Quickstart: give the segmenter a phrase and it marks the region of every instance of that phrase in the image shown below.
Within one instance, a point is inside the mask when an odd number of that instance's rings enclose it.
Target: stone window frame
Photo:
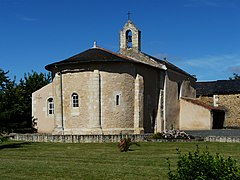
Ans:
[[[114,94],[114,104],[116,107],[121,105],[122,101],[121,103],[122,99],[122,92],[118,91],[116,92],[114,92],[113,96]]]
[[[49,115],[53,115],[54,113],[54,99],[51,97],[50,96],[47,100],[47,114]]]
[[[214,94],[213,97],[213,105],[214,107],[218,107],[219,105],[219,95],[218,94]]]
[[[133,33],[131,29],[128,29],[126,32],[126,45],[127,49],[132,49],[133,45],[132,40]]]
[[[73,92],[71,96],[71,103],[73,108],[78,108],[79,106],[79,97],[78,93],[74,92]]]
[[[76,91],[72,91],[74,92],[71,94],[70,100],[71,99],[70,103],[71,111],[71,116],[74,117],[78,117],[80,114],[80,107],[79,109],[80,105],[80,100],[79,96],[80,97],[78,93]],[[74,97],[76,98],[78,99],[74,99]]]

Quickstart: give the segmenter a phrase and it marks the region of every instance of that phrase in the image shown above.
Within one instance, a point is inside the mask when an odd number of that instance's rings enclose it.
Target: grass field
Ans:
[[[118,152],[117,144],[113,143],[105,144],[78,144],[56,143],[34,143],[14,142],[0,143],[0,179],[67,179],[167,179],[167,173],[168,171],[166,158],[169,157],[171,161],[175,164],[177,160],[176,148],[179,148],[183,152],[187,152],[196,148],[197,143],[202,151],[207,145],[209,151],[214,154],[217,152],[226,157],[231,156],[237,160],[238,165],[240,165],[240,143],[208,143],[204,142],[194,143],[140,143],[141,147],[131,146],[132,151],[126,152]]]

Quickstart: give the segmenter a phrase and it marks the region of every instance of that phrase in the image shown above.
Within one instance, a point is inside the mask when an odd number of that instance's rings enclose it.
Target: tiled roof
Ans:
[[[198,96],[201,95],[202,95],[227,94],[240,93],[240,80],[217,80],[219,81],[203,82],[197,82],[196,85],[196,91]]]
[[[115,62],[131,62],[145,64],[154,67],[162,69],[162,65],[157,63],[150,63],[144,62],[140,60],[135,59],[124,55],[112,52],[103,48],[97,47],[96,48],[92,48],[85,51],[76,55],[61,61],[50,64],[44,67],[48,70],[49,70],[50,72],[53,67],[62,65],[66,64],[70,64],[86,62],[104,62],[108,61]]]
[[[181,99],[186,100],[184,101],[192,102],[190,103],[195,104],[210,110],[221,111],[223,111],[223,108],[219,107],[217,107],[211,106],[200,101],[196,99],[194,99],[182,97]]]
[[[184,74],[193,78],[196,79],[193,75],[191,75],[178,67],[171,63],[165,60],[161,60],[157,58],[144,53],[143,54],[153,59],[159,63],[163,64],[168,68],[166,69],[170,69],[178,72],[182,74]]]
[[[131,62],[143,64],[153,67],[165,70],[168,69],[179,72],[179,73],[184,74],[190,77],[195,78],[186,72],[174,65],[166,61],[161,60],[147,54],[140,52],[140,56],[141,54],[146,57],[145,58],[141,58],[141,56],[137,57],[130,57],[125,55],[112,52],[103,48],[97,47],[86,50],[86,51],[83,52],[71,57],[64,60],[47,65],[45,68],[50,71],[54,67],[63,65],[68,64],[72,64],[88,62],[105,62],[109,61],[114,62]]]

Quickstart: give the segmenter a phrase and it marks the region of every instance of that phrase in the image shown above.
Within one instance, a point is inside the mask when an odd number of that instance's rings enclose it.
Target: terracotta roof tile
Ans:
[[[192,76],[186,72],[174,65],[166,61],[163,61],[154,57],[141,52],[140,51],[139,56],[134,57],[136,56],[131,57],[121,54],[112,52],[106,49],[100,47],[96,47],[87,50],[83,52],[71,57],[61,61],[50,64],[44,67],[48,70],[51,71],[52,68],[56,66],[60,66],[66,64],[78,63],[91,62],[104,62],[108,61],[113,62],[131,62],[143,64],[153,67],[161,69],[166,70],[166,67],[170,69],[186,75],[195,79],[196,78]],[[141,57],[142,54],[145,57]]]
[[[212,110],[224,111],[225,110],[221,107],[217,107],[211,106],[200,101],[199,100],[190,98],[182,97],[183,98],[180,98],[184,100],[192,103],[203,107],[207,109]]]
[[[100,62],[109,61],[114,62],[112,61],[119,62],[124,62],[124,61],[144,64],[161,69],[162,67],[162,65],[155,63],[156,64],[146,62],[120,54],[112,52],[103,48],[97,47],[96,48],[92,48],[85,51],[76,55],[71,57],[64,60],[53,63],[46,66],[44,67],[48,70],[51,71],[52,67],[61,65],[74,63],[93,62]]]

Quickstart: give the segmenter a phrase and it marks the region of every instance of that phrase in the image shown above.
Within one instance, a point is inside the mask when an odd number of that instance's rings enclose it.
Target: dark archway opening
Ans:
[[[224,124],[225,116],[225,112],[222,110],[214,110],[212,111],[213,117],[213,127],[211,128],[216,129],[222,129]]]

